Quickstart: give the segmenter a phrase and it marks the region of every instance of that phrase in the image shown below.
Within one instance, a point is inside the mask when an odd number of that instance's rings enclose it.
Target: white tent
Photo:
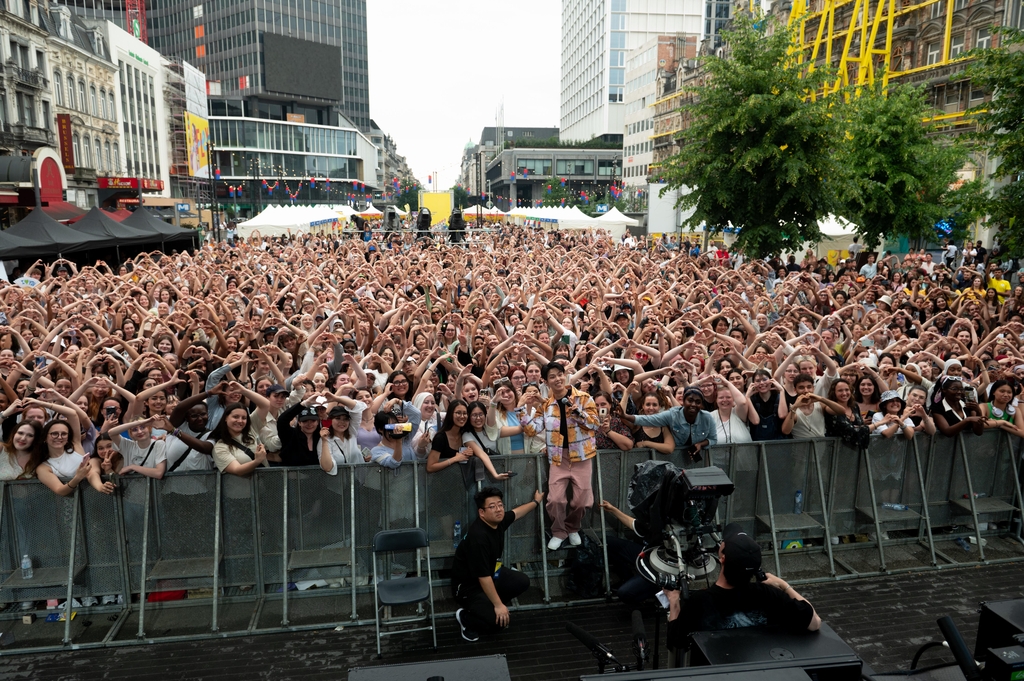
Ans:
[[[598,222],[609,226],[613,225],[634,226],[638,226],[640,222],[623,214],[615,207],[612,207],[610,211],[596,218]]]
[[[382,216],[383,212],[378,209],[371,204],[369,204],[365,210],[357,212],[360,216],[368,216],[373,217],[378,216]]]
[[[270,206],[251,220],[238,224],[239,237],[246,238],[258,231],[263,236],[281,236],[289,233],[306,232],[311,230],[320,231],[333,228],[337,224],[338,215],[331,207],[323,206]]]
[[[479,214],[485,216],[505,216],[504,212],[494,207],[490,208],[478,205],[476,206],[471,206],[463,209],[463,213],[464,217],[472,217]]]

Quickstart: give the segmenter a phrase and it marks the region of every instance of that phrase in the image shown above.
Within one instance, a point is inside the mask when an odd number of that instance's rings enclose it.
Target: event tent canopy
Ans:
[[[86,215],[76,222],[73,228],[77,231],[96,237],[98,241],[91,246],[95,247],[111,247],[160,241],[161,236],[154,231],[120,223],[108,216],[106,212],[97,207],[93,207]]]
[[[121,222],[123,224],[144,231],[151,231],[161,238],[153,240],[162,242],[182,239],[194,239],[196,235],[195,230],[175,226],[155,216],[146,207],[139,207]]]
[[[81,232],[71,227],[64,225],[49,217],[40,209],[34,209],[21,221],[2,233],[4,237],[15,237],[14,241],[6,240],[0,241],[0,257],[7,258],[59,256],[88,249],[98,245],[101,238]]]
[[[639,226],[639,221],[622,214],[616,207],[612,207],[608,212],[596,218],[597,222],[610,226],[614,225],[635,226]]]
[[[306,232],[312,227],[329,226],[338,222],[338,212],[332,207],[324,205],[314,206],[278,206],[274,205],[268,207],[258,215],[251,219],[238,225],[238,235],[243,238],[250,236],[254,231],[259,231],[262,236],[282,236],[292,232]]]
[[[371,204],[369,204],[365,210],[357,212],[360,216],[382,216],[384,213]]]

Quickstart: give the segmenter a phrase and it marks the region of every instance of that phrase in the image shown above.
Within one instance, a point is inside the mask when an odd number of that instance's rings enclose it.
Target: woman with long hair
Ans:
[[[621,418],[622,414],[621,407],[608,392],[600,391],[593,397],[598,413],[598,426],[595,445],[597,449],[616,449],[627,451],[634,448],[634,440],[626,422]]]
[[[55,493],[61,496],[70,496],[84,479],[97,491],[106,494],[111,494],[115,488],[111,482],[102,483],[98,461],[88,458],[81,449],[80,429],[77,414],[73,420],[51,420],[43,426],[41,434],[43,445],[35,450],[29,464],[40,481]]]
[[[250,414],[242,402],[233,402],[224,407],[223,416],[213,431],[211,437],[214,441],[213,457],[216,467],[223,473],[240,476],[249,475],[266,462],[266,452],[263,444],[258,442],[252,428]]]
[[[746,443],[753,442],[747,424],[747,420],[756,427],[759,422],[759,417],[756,411],[750,410],[747,399],[739,389],[730,382],[717,375],[711,378],[717,390],[716,401],[717,407],[712,414],[716,429],[719,444]]]
[[[486,428],[487,415],[489,408],[489,400],[485,401],[474,401],[468,403],[468,419],[462,430],[462,441],[464,446],[468,446],[474,451],[474,455],[494,479],[503,480],[509,477],[507,473],[498,474],[491,460],[491,456],[497,454],[497,442],[489,437]]]
[[[675,441],[670,426],[635,426],[633,430],[633,437],[636,448],[650,448],[666,456],[671,454],[675,447]],[[649,392],[644,394],[640,404],[640,413],[644,415],[652,415],[660,413],[668,408],[668,403],[660,392]]]
[[[1001,379],[994,382],[989,390],[990,402],[980,405],[982,416],[987,419],[984,428],[989,429],[998,429],[1003,430],[1012,435],[1024,436],[1024,413],[1013,404],[1014,398],[1014,386],[1009,380]]]
[[[856,386],[856,398],[857,408],[863,421],[866,422],[870,421],[874,413],[878,411],[881,391],[877,383],[872,376],[865,375],[860,378]]]
[[[496,443],[495,449],[501,455],[514,455],[535,453],[528,446],[534,438],[527,438],[524,434],[525,429],[521,422],[518,411],[519,397],[513,384],[510,379],[504,378],[495,382],[495,396],[488,406],[485,429],[488,438]]]
[[[343,464],[365,463],[369,461],[361,452],[356,437],[356,431],[361,420],[363,411],[367,408],[365,404],[348,397],[338,397],[339,404],[333,407],[329,413],[330,427],[320,429],[321,442],[320,467],[329,475],[337,475],[338,465]]]
[[[43,444],[42,427],[35,421],[22,421],[11,433],[3,443],[3,453],[0,453],[0,481],[8,481],[20,479],[29,479],[35,477],[31,462],[34,454],[41,449]]]
[[[978,435],[982,434],[984,421],[981,410],[976,403],[968,404],[964,401],[964,389],[959,377],[946,376],[940,382],[934,394],[931,412],[937,428],[942,434],[948,437],[953,437],[966,430]]]

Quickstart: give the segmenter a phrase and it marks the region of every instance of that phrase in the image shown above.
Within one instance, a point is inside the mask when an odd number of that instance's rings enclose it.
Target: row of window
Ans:
[[[76,78],[74,74],[69,72],[64,80],[60,71],[56,69],[53,73],[53,92],[56,105],[81,112],[96,117],[117,122],[114,92],[101,87],[98,91],[94,85],[88,85],[88,99],[86,95],[86,83],[83,77]],[[66,91],[64,86],[66,82]]]
[[[227,120],[211,119],[210,124],[212,140],[217,147],[241,147],[320,154],[357,155],[357,133],[352,131],[296,125],[281,124],[254,120]]]
[[[652,70],[630,80],[626,85],[626,92],[630,92],[636,89],[655,82],[657,77],[657,70]]]
[[[624,155],[628,157],[633,155],[650,152],[652,149],[652,141],[647,141],[638,144],[628,145],[624,148]]]
[[[629,135],[653,129],[654,125],[653,118],[649,118],[627,125],[626,128],[626,134]]]
[[[629,178],[634,177],[646,177],[649,169],[649,164],[641,164],[643,165],[630,166],[625,169],[625,177]]]
[[[943,41],[939,39],[926,43],[924,53],[925,65],[933,65],[939,63],[942,59],[942,47]],[[964,33],[950,35],[950,42],[948,54],[948,59],[955,59],[961,56],[966,50]],[[977,49],[988,49],[991,45],[991,30],[987,28],[979,28],[974,31],[974,38],[973,47]],[[913,68],[913,54],[906,53],[893,60],[893,71],[901,71]]]
[[[119,146],[117,142],[112,143],[108,141],[102,142],[98,137],[91,140],[89,135],[82,137],[75,132],[72,137],[72,146],[76,165],[80,167],[91,168],[103,173],[110,171],[115,172],[120,172],[119,151]]]
[[[156,110],[156,102],[153,77],[120,60],[123,131],[123,138],[126,144],[126,169],[129,174],[150,177],[159,177],[161,173],[161,158],[157,133]]]
[[[345,158],[295,154],[231,150],[233,151],[214,151],[216,165],[225,177],[242,177],[268,179],[271,183],[274,177],[306,179],[311,177],[326,178],[333,180],[359,179],[359,160],[354,158]]]

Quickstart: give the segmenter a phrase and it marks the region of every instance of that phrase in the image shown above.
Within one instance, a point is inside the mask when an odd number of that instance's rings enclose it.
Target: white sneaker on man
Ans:
[[[568,537],[570,545],[575,546],[581,546],[582,542],[581,538],[578,532],[571,532]]]
[[[552,537],[547,546],[548,550],[553,551],[560,549],[564,540],[564,539],[557,537]]]

